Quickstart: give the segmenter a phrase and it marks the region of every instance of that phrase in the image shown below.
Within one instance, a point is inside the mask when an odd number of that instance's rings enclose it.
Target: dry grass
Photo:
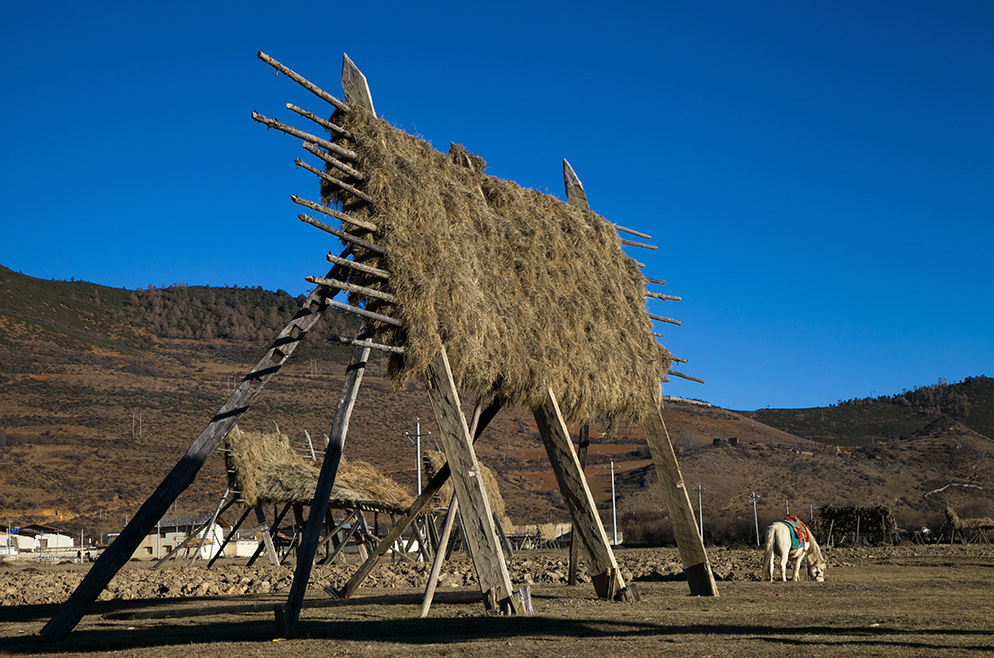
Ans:
[[[491,469],[483,464],[479,464],[481,478],[491,511],[495,512],[505,532],[510,532],[513,525],[506,512],[506,506],[495,475]],[[431,473],[436,473],[446,462],[446,458],[443,452],[431,450],[424,453],[430,464]],[[447,505],[451,499],[454,490],[451,478],[439,489],[438,497],[443,505]]]
[[[273,658],[311,656],[469,656],[487,658],[514,656],[713,656],[877,656],[895,658],[916,655],[948,657],[989,654],[994,600],[990,550],[939,547],[865,550],[837,555],[826,582],[766,583],[745,580],[719,583],[720,598],[687,597],[687,583],[661,577],[638,580],[642,601],[631,605],[593,600],[590,584],[572,588],[561,585],[533,585],[534,617],[487,618],[479,605],[433,605],[428,619],[416,619],[418,606],[358,604],[331,608],[304,608],[300,621],[301,639],[275,641],[272,611],[199,617],[117,620],[88,615],[64,644],[48,645],[34,635],[56,610],[56,605],[16,606],[0,618],[0,655],[127,656],[151,658],[230,655]],[[95,613],[135,605],[177,608],[179,601],[103,602]],[[240,597],[241,602],[285,603],[285,595]],[[203,606],[234,601],[209,599],[194,603]]]
[[[510,182],[483,175],[484,161],[455,146],[447,156],[434,150],[430,145],[358,110],[336,118],[358,137],[350,146],[359,154],[358,168],[370,178],[362,187],[375,201],[369,205],[325,189],[326,202],[340,201],[348,213],[376,222],[380,230],[369,238],[386,248],[386,257],[360,251],[355,257],[392,272],[387,287],[398,301],[382,310],[404,322],[404,330],[378,326],[380,340],[404,346],[407,352],[392,363],[397,386],[421,375],[444,343],[459,386],[482,393],[493,389],[510,402],[534,409],[552,387],[567,419],[582,422],[598,414],[639,418],[659,400],[659,386],[671,362],[670,354],[652,337],[652,325],[645,308],[645,282],[635,262],[623,253],[615,230],[603,217]],[[353,271],[352,282],[376,287],[384,282]]]
[[[241,497],[248,506],[264,502],[288,502],[311,503],[319,476],[319,467],[316,462],[305,460],[289,447],[289,438],[285,434],[245,432],[236,427],[229,434],[226,440],[226,464],[231,471],[233,488],[241,493]],[[331,498],[345,501],[370,500],[389,503],[405,507],[410,505],[412,499],[409,493],[370,464],[362,461],[349,461],[343,458],[340,463]]]

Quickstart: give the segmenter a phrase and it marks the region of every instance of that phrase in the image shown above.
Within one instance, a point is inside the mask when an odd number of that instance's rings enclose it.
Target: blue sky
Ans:
[[[650,234],[660,251],[628,250],[684,302],[652,302],[652,311],[684,320],[683,327],[661,326],[667,347],[690,362],[679,369],[707,380],[705,385],[677,380],[665,387],[667,394],[705,399],[726,408],[807,407],[980,374],[994,376],[994,2],[705,2],[636,3],[198,3],[3,3],[0,144],[0,264],[33,276],[83,280],[126,288],[175,283],[252,286],[306,292],[305,274],[322,274],[329,240],[298,222],[289,194],[316,197],[314,178],[291,163],[302,154],[298,142],[252,122],[251,110],[289,120],[286,102],[325,113],[322,103],[255,58],[261,49],[339,96],[341,54],[346,51],[369,78],[378,114],[445,151],[453,140],[488,160],[489,173],[563,198],[560,161],[568,158],[585,185],[591,208],[613,221]]]

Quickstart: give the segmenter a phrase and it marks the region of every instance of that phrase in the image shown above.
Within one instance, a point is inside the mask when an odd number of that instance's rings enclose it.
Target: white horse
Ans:
[[[819,582],[823,582],[826,568],[826,563],[819,546],[812,533],[808,532],[808,541],[795,549],[791,550],[793,529],[785,522],[779,521],[769,526],[766,537],[764,560],[764,580],[773,581],[775,558],[778,558],[783,581],[787,582],[787,564],[789,559],[796,558],[792,580],[798,581],[802,562],[806,563],[809,578]]]

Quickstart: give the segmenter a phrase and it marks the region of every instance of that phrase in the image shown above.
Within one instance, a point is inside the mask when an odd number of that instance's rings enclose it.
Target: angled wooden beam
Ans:
[[[719,596],[705,547],[698,531],[694,513],[671,442],[662,417],[661,401],[649,412],[643,421],[643,427],[658,476],[684,568],[692,595],[703,596]]]
[[[590,560],[589,569],[598,597],[612,600],[617,598],[627,600],[629,596],[598,512],[571,441],[567,427],[559,409],[554,393],[550,389],[541,405],[533,410],[540,434],[544,443],[564,501],[571,514],[573,535],[579,539]]]
[[[578,564],[580,556],[579,552],[580,544],[575,533],[571,531],[568,570],[567,584],[574,587],[577,583]],[[577,456],[581,471],[585,469],[589,444],[589,423],[585,423],[580,429]]]
[[[193,481],[209,455],[215,450],[243,413],[247,410],[266,384],[280,369],[310,329],[317,323],[327,306],[324,301],[327,289],[317,288],[307,298],[296,315],[279,333],[267,352],[252,369],[161,483],[122,531],[118,538],[99,556],[71,596],[40,632],[48,640],[61,641],[77,625],[86,611],[111,580],[130,558],[145,537],[179,496]],[[344,269],[336,265],[328,274],[328,278],[344,278]],[[348,249],[341,256],[347,256]]]
[[[370,352],[370,347],[356,347],[353,351],[352,359],[347,371],[322,465],[297,558],[295,573],[286,605],[277,619],[278,632],[283,637],[294,637],[304,596],[312,568],[322,527],[341,458],[350,420]],[[367,337],[368,331],[360,332],[360,337]],[[353,524],[353,533],[359,524]]]
[[[462,410],[444,346],[439,354],[429,365],[426,372],[426,386],[447,460],[452,472],[452,479],[469,544],[471,548],[479,585],[487,601],[487,609],[508,614],[521,612],[520,601],[513,596],[513,590],[494,524],[490,506],[483,485],[468,426]]]
[[[375,111],[369,87],[365,76],[347,55],[343,53],[342,85],[346,102],[365,108],[375,116]]]
[[[271,57],[265,53],[260,51],[256,54],[258,58],[323,100],[324,100],[339,110],[346,112],[350,111],[350,107],[341,101]]]

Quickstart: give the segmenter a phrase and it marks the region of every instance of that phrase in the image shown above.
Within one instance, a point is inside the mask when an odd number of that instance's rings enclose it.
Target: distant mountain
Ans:
[[[804,409],[766,409],[741,413],[760,422],[796,435],[824,443],[842,445],[866,445],[915,433],[939,416],[946,416],[983,435],[994,436],[994,379],[981,376],[967,378],[961,382],[950,384],[942,380],[932,385],[918,387],[890,396],[850,400],[827,407]]]
[[[172,287],[131,292],[82,282],[45,281],[0,268],[0,518],[51,523],[91,533],[116,531],[153,491],[296,310],[300,299],[255,288]],[[817,509],[825,504],[887,504],[906,525],[940,518],[945,505],[954,505],[962,516],[994,516],[994,380],[979,376],[954,384],[940,383],[873,400],[854,400],[823,408],[734,412],[696,402],[673,400],[665,402],[664,417],[696,509],[699,483],[707,541],[749,538],[754,524],[749,494],[755,492],[761,524],[793,511]],[[355,334],[356,319],[330,311],[239,423],[244,429],[271,431],[276,424],[308,456],[305,429],[319,451],[332,421],[350,351],[323,339],[327,332]],[[423,430],[435,432],[431,408],[420,382],[398,389],[387,374],[384,361],[374,358],[368,367],[350,427],[345,458],[369,461],[414,492],[416,451],[405,435],[420,417]],[[510,408],[500,413],[475,447],[481,460],[496,470],[509,515],[518,524],[568,519],[530,411]],[[623,421],[612,439],[605,420],[594,422],[587,474],[592,492],[607,524],[611,518],[611,462],[615,470],[618,514],[630,538],[657,525],[666,514],[641,428]],[[227,478],[221,456],[209,460],[197,480],[175,505],[177,513],[214,509]]]

